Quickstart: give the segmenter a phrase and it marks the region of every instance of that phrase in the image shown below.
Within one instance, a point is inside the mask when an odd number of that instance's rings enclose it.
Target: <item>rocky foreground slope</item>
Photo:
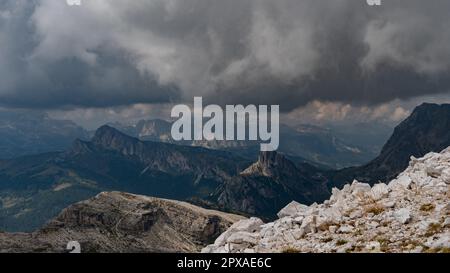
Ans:
[[[308,206],[292,202],[278,213],[279,219],[274,222],[264,224],[259,218],[252,218],[239,221],[216,239],[215,243],[201,250],[206,253],[215,252],[243,252],[247,253],[262,252],[450,252],[450,147],[440,153],[429,153],[419,159],[412,157],[408,168],[388,184],[377,184],[373,186],[355,181],[350,185],[346,185],[340,190],[335,188],[330,199],[319,205],[315,204]]]
[[[210,243],[236,221],[243,219],[243,217],[212,210],[207,210],[184,202],[161,199],[118,192],[104,192],[91,199],[73,205],[62,211],[58,217],[53,220],[42,229],[33,233],[0,233],[0,252],[66,252],[66,247],[69,241],[78,241],[81,245],[81,252],[199,252],[201,248]]]

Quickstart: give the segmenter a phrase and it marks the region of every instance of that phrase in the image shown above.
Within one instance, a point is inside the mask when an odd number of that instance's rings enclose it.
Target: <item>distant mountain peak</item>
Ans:
[[[400,170],[406,167],[411,155],[418,157],[422,156],[429,152],[438,152],[450,145],[450,104],[439,104],[423,103],[415,108],[409,117],[396,127],[392,136],[384,146],[379,157],[385,158],[403,154],[401,162]]]
[[[427,103],[423,103],[420,105],[415,107],[410,116],[403,121],[400,125],[404,123],[412,120],[420,116],[421,120],[428,120],[432,119],[431,121],[444,119],[448,120],[450,117],[449,115],[438,115],[440,114],[444,114],[449,112],[450,110],[450,104],[443,104]]]
[[[154,119],[150,120],[140,120],[136,125],[136,127],[141,127],[150,124],[150,125],[161,126],[171,126],[171,123],[168,121],[161,119]]]
[[[118,152],[124,155],[131,155],[142,154],[145,144],[138,139],[127,135],[114,128],[107,125],[105,125],[98,128],[94,136],[90,142],[97,147],[108,150],[113,150]]]
[[[296,168],[293,162],[289,160],[283,155],[275,151],[262,152],[259,154],[258,161],[253,164],[245,170],[241,172],[241,175],[254,175],[259,176],[274,177],[278,176],[282,172],[287,172],[291,173],[295,172]]]
[[[36,110],[0,110],[0,158],[4,159],[21,157],[21,156],[66,150],[70,147],[75,139],[88,139],[89,135],[86,130],[71,121],[60,119],[55,119],[44,112]]]
[[[421,157],[430,152],[439,152],[450,145],[450,104],[441,104],[423,103],[415,108],[409,117],[407,118],[396,127],[392,135],[383,147],[379,156],[364,166],[338,171],[338,175],[333,178],[332,186],[341,186],[347,182],[355,179],[373,184],[379,181],[386,182],[394,178],[399,173],[407,167],[411,156],[417,157]]]
[[[128,136],[122,133],[118,130],[108,125],[103,125],[96,130],[94,138],[101,138],[105,136],[117,135]]]
[[[444,108],[449,106],[450,104],[440,104],[424,102],[424,103],[421,104],[415,107],[414,111],[422,110],[426,110],[440,108]]]
[[[170,133],[171,129],[171,123],[167,121],[159,119],[154,119],[152,120],[142,120],[138,122],[135,126],[136,131],[137,130],[136,134],[141,138],[153,138],[158,139],[163,135],[167,135]]]
[[[118,144],[123,144],[129,142],[136,143],[134,142],[139,142],[139,140],[133,137],[127,135],[114,128],[107,125],[104,125],[97,129],[95,134],[92,140],[93,143],[98,145],[99,144],[103,146],[109,146],[113,145],[114,146]]]

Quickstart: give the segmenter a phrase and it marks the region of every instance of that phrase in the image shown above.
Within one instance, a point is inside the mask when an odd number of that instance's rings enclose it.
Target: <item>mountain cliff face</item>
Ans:
[[[297,170],[295,166],[292,162],[288,160],[282,155],[276,152],[260,152],[259,158],[257,162],[253,164],[241,173],[241,175],[248,176],[263,176],[268,177],[279,178],[285,175],[289,176],[294,174]]]
[[[188,147],[170,144],[147,141],[142,141],[124,134],[113,128],[108,126],[102,126],[97,130],[95,135],[90,142],[85,142],[84,145],[75,143],[73,148],[67,152],[68,158],[75,158],[98,154],[113,154],[147,165],[140,175],[146,172],[157,171],[173,175],[190,174],[197,174],[206,177],[219,178],[237,172],[237,165],[235,161],[239,159],[226,152],[213,151],[200,148]],[[221,165],[222,169],[217,166]]]
[[[408,118],[395,128],[394,132],[383,148],[379,156],[364,166],[346,169],[335,172],[331,176],[330,185],[339,187],[355,179],[373,184],[379,181],[386,182],[394,178],[400,172],[407,167],[411,156],[420,157],[429,152],[438,152],[450,145],[450,104],[444,104],[440,105],[434,104],[422,104],[416,108]]]
[[[224,182],[212,196],[211,199],[216,201],[220,207],[243,212],[253,215],[258,215],[269,218],[273,218],[278,210],[292,200],[296,200],[306,203],[312,203],[316,201],[321,200],[329,196],[326,186],[326,180],[317,169],[307,164],[295,164],[282,155],[276,152],[262,152],[259,157],[259,160],[238,175]]]
[[[65,209],[55,218],[38,231],[29,234],[23,233],[0,233],[0,252],[67,252],[66,247],[69,241],[77,241],[81,244],[81,252],[198,252],[201,248],[210,243],[236,221],[243,219],[243,217],[216,211],[208,210],[182,202],[117,192],[103,192],[91,199],[74,204]]]
[[[264,224],[259,218],[250,218],[236,223],[216,239],[215,243],[204,248],[202,252],[237,253],[270,252],[437,252],[448,253],[450,249],[450,147],[440,153],[430,153],[421,158],[412,158],[407,169],[388,184],[381,183],[374,186],[356,181],[346,185],[340,190],[335,188],[330,198],[321,204],[303,205],[293,201],[278,213],[279,220]]]

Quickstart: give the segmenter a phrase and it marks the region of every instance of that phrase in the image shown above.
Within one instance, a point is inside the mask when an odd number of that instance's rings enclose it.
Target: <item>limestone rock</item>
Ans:
[[[244,220],[232,226],[246,225],[257,227],[238,231],[233,227],[219,237],[236,236],[230,239],[233,243],[240,242],[230,247],[226,240],[219,240],[204,249],[205,252],[282,252],[292,248],[302,252],[346,252],[350,251],[371,252],[419,252],[428,251],[441,252],[448,251],[450,247],[450,213],[448,176],[450,168],[450,147],[440,153],[430,153],[421,158],[412,158],[408,168],[388,184],[377,184],[371,187],[367,184],[354,181],[340,189],[333,188],[331,198],[322,204],[314,204],[308,207],[293,201],[280,211],[278,220],[265,224],[255,220]]]
[[[394,213],[394,216],[396,219],[398,221],[403,224],[404,224],[408,223],[411,219],[411,214],[409,209],[403,208],[398,210]]]
[[[409,189],[410,185],[411,185],[412,181],[410,177],[406,175],[402,175],[398,177],[393,184],[394,185],[398,185],[404,188],[405,189]]]
[[[340,227],[337,231],[340,233],[352,233],[354,231],[354,227],[353,227],[349,225],[344,225]]]
[[[387,196],[389,192],[388,186],[386,184],[382,183],[378,184],[377,184],[372,187],[371,192],[372,198],[375,200],[379,200]]]
[[[247,243],[253,245],[254,245],[258,242],[258,238],[259,236],[257,234],[243,231],[239,231],[230,235],[227,239],[227,243],[242,244]]]
[[[354,180],[351,186],[352,192],[353,195],[364,194],[371,191],[371,187],[369,184],[365,183],[361,183],[355,180]]]
[[[308,206],[301,204],[295,201],[293,201],[290,203],[278,212],[277,216],[280,218],[282,218],[288,216],[295,216],[305,212],[308,208]]]

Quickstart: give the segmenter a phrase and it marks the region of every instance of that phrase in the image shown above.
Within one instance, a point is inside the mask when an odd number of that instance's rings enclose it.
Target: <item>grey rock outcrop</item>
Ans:
[[[388,184],[378,184],[373,186],[355,181],[346,185],[340,190],[334,188],[330,199],[319,205],[306,206],[293,202],[280,211],[278,220],[255,227],[254,224],[259,222],[256,218],[242,220],[233,226],[252,226],[252,230],[241,231],[231,228],[219,237],[214,244],[205,247],[202,251],[207,253],[216,252],[248,253],[257,252],[420,252],[448,252],[450,248],[450,205],[449,201],[450,191],[450,147],[439,153],[429,153],[420,159],[412,157],[408,168]]]

